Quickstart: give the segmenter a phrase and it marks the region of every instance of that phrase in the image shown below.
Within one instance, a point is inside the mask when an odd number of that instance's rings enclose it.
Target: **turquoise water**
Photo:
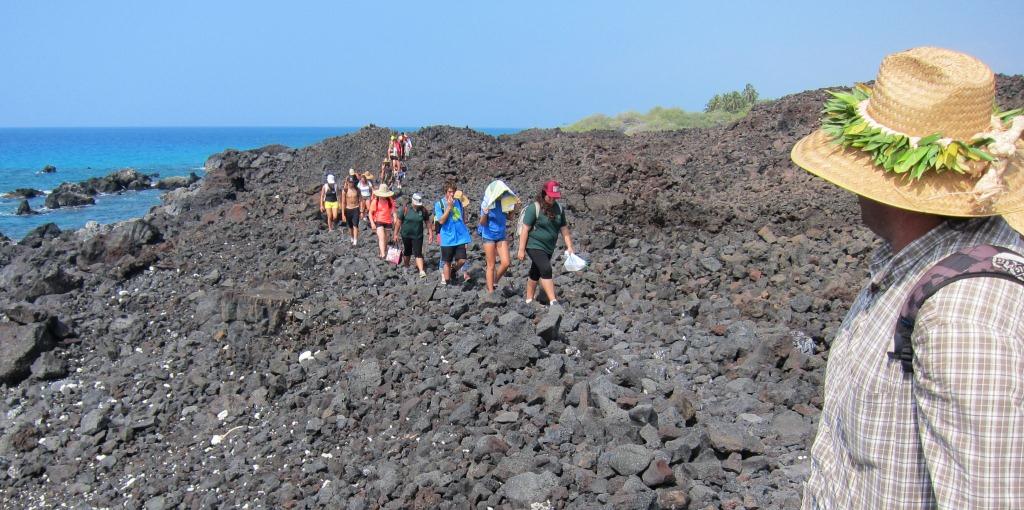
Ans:
[[[193,173],[203,176],[202,167],[208,156],[229,148],[244,150],[275,144],[299,148],[316,143],[326,138],[351,133],[358,127],[304,128],[247,127],[243,128],[0,128],[0,194],[19,188],[31,188],[48,191],[65,182],[78,182],[91,177],[104,176],[118,169],[130,167],[148,174],[157,173],[161,177]],[[44,196],[29,200],[30,206],[41,214],[29,216],[15,216],[18,199],[0,199],[0,232],[13,239],[19,239],[37,226],[51,221],[63,229],[81,228],[87,222],[111,223],[142,216],[152,207],[159,204],[160,192],[153,190],[95,197],[97,205],[53,210],[44,209]],[[496,135],[511,133],[517,129],[479,129],[485,133]],[[39,173],[45,165],[54,165],[58,170],[51,174]],[[417,129],[397,127],[399,131],[413,132]]]

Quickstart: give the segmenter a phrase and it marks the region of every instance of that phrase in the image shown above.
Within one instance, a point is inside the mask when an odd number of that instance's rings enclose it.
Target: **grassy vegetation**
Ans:
[[[577,132],[596,130],[614,130],[623,132],[628,135],[639,132],[673,130],[700,127],[709,127],[731,123],[744,117],[749,111],[749,107],[735,113],[723,111],[705,112],[688,112],[678,108],[671,108],[655,107],[646,113],[632,112],[621,113],[613,117],[600,114],[589,116],[577,122],[562,128],[564,131]]]
[[[563,127],[563,131],[578,132],[597,130],[614,130],[629,134],[648,131],[659,131],[709,127],[731,123],[745,117],[752,107],[758,100],[758,94],[749,83],[742,92],[737,91],[716,95],[710,100],[704,112],[690,112],[677,108],[654,107],[646,113],[632,112],[621,113],[613,117],[602,114],[589,116],[575,123]]]

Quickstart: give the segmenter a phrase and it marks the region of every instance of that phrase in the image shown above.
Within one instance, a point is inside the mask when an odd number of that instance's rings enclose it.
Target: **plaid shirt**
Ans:
[[[1024,285],[993,278],[971,278],[950,284],[927,301],[920,310],[913,336],[915,373],[904,378],[899,361],[889,359],[898,312],[918,278],[935,263],[957,250],[982,244],[1004,246],[1024,255],[1024,242],[999,216],[940,225],[894,255],[887,244],[875,252],[870,268],[872,279],[858,296],[831,346],[824,384],[824,403],[811,453],[812,471],[804,489],[804,510],[949,508],[958,509],[1021,508],[1024,502]]]

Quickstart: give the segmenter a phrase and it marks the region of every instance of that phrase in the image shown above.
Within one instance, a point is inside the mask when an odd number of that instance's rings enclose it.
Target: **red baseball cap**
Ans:
[[[548,196],[556,199],[561,197],[560,188],[560,184],[556,181],[550,180],[545,183],[544,189],[544,193]]]

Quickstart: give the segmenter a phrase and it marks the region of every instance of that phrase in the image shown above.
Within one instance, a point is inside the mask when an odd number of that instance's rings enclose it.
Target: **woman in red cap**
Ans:
[[[528,205],[524,212],[523,223],[520,228],[517,258],[523,261],[528,254],[532,262],[526,287],[525,299],[529,304],[535,299],[538,282],[543,289],[551,305],[557,304],[552,275],[551,260],[556,246],[559,232],[564,240],[567,254],[573,253],[573,245],[564,210],[556,200],[561,197],[559,182],[551,180],[546,182],[538,194],[535,203]]]

